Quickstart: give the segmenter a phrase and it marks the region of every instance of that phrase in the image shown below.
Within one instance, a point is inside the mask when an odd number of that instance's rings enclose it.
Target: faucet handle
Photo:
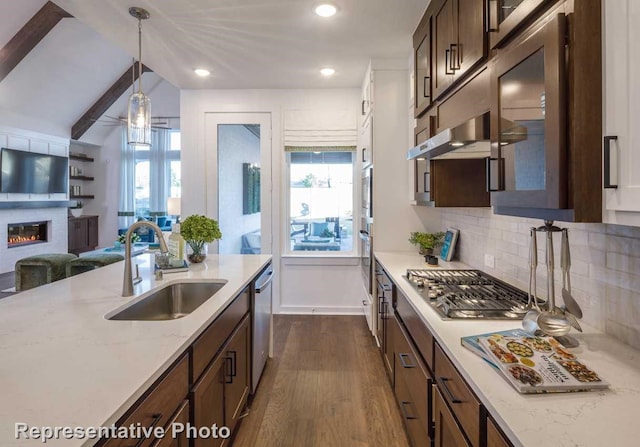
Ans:
[[[163,280],[163,271],[161,269],[157,269],[155,272],[155,280]]]

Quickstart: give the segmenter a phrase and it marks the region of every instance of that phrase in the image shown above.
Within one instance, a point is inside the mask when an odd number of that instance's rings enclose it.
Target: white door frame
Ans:
[[[229,124],[260,124],[260,131],[261,189],[260,193],[261,205],[261,252],[265,254],[272,253],[272,172],[271,148],[272,144],[271,113],[266,112],[260,113],[244,113],[206,112],[204,129],[205,133],[205,189],[204,193],[205,203],[205,214],[209,217],[219,220],[218,179],[218,125]],[[218,241],[210,246],[211,252],[218,253]]]

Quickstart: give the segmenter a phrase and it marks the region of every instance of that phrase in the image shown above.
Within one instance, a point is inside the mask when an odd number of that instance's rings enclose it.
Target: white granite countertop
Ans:
[[[145,254],[134,258],[145,281],[135,286],[135,297],[121,298],[124,262],[115,263],[102,268],[20,293],[0,300],[0,446],[35,445],[69,446],[94,445],[95,440],[51,439],[44,445],[41,440],[15,440],[15,423],[21,422],[40,427],[91,427],[108,426],[115,422],[231,301],[272,258],[268,255],[209,255],[204,263],[191,265],[190,272],[165,274],[163,280],[155,281],[150,269],[153,255]],[[171,321],[108,321],[103,317],[153,289],[177,281],[195,281],[225,278],[229,283],[187,317]]]
[[[580,341],[580,347],[574,351],[584,362],[610,383],[610,389],[603,391],[527,395],[518,393],[496,370],[460,344],[460,337],[520,327],[519,322],[465,320],[461,321],[442,320],[431,307],[412,287],[403,276],[408,268],[428,268],[419,255],[412,253],[375,252],[376,257],[420,315],[440,345],[462,374],[478,397],[494,417],[515,446],[536,447],[601,447],[605,446],[628,447],[640,445],[640,423],[638,419],[640,400],[640,352],[620,342],[581,323],[585,333],[570,332]],[[469,268],[459,263],[441,263],[440,268]]]

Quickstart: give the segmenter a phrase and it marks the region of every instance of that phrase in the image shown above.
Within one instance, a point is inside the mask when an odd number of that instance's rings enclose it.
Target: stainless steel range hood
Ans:
[[[484,158],[490,156],[490,137],[489,112],[467,121],[455,127],[447,129],[439,133],[409,150],[407,156],[407,160],[422,159],[449,159],[472,158]]]

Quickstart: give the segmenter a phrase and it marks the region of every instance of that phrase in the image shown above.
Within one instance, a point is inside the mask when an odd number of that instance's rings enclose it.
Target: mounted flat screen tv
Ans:
[[[0,193],[31,193],[35,194],[66,193],[68,189],[68,157],[63,157],[15,150],[2,147],[0,151]]]

